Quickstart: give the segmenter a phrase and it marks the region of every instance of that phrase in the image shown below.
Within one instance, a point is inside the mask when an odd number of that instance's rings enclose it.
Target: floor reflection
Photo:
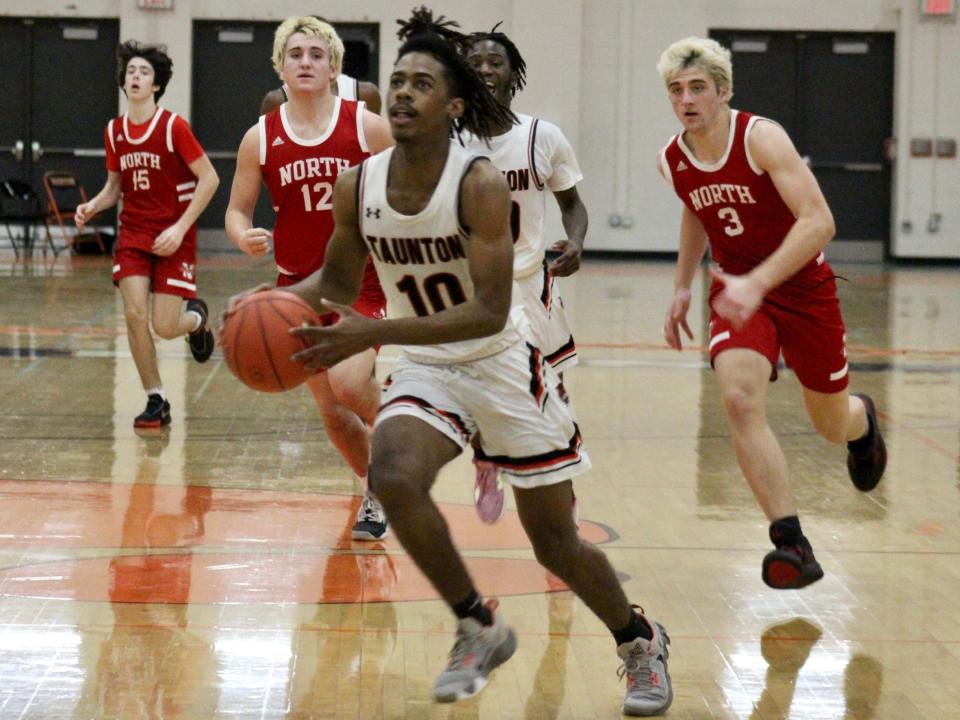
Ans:
[[[107,595],[114,622],[108,636],[96,650],[98,654],[76,708],[75,717],[128,718],[132,720],[152,720],[162,718],[213,717],[219,697],[209,689],[216,688],[217,661],[210,642],[191,630],[188,619],[193,554],[189,550],[177,552],[176,548],[186,548],[204,534],[204,516],[210,507],[211,489],[191,486],[185,487],[177,507],[158,507],[156,484],[168,439],[164,434],[140,439],[135,480],[122,521],[121,546],[127,553],[115,556],[109,563]]]
[[[851,658],[844,671],[844,693],[846,704],[845,720],[868,720],[877,717],[877,708],[881,697],[883,686],[883,665],[876,659],[868,655],[856,653]]]
[[[560,715],[566,691],[567,663],[570,630],[577,601],[571,591],[548,593],[548,629],[549,639],[541,657],[536,673],[534,687],[526,702],[524,717],[530,720],[553,720]]]
[[[822,629],[802,618],[795,618],[789,621],[772,626],[766,629],[761,636],[760,647],[761,654],[767,665],[764,689],[751,716],[752,720],[765,720],[776,717],[787,717],[797,685],[797,680],[801,669],[807,661],[813,648],[822,636]]]

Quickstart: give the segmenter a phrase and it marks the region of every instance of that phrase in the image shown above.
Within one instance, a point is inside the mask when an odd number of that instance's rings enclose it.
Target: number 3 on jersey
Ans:
[[[724,228],[724,232],[731,237],[738,236],[744,232],[744,228],[735,209],[731,207],[723,207],[718,212],[718,217],[728,223]]]
[[[311,187],[308,183],[301,186],[306,212],[315,211],[325,211],[332,210],[333,205],[330,200],[333,192],[333,185],[328,182],[317,182],[312,185],[312,192],[320,197],[315,204],[312,202],[311,191]]]

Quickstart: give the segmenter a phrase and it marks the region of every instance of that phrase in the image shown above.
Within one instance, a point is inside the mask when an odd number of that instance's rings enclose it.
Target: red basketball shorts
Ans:
[[[834,291],[786,304],[777,301],[765,300],[751,319],[739,330],[735,330],[730,323],[717,315],[711,305],[709,350],[712,365],[719,353],[732,348],[752,349],[767,358],[772,368],[771,380],[776,380],[776,370],[781,353],[787,366],[791,368],[805,388],[822,393],[837,393],[848,386],[848,369],[845,342],[845,329],[838,299]]]
[[[377,293],[367,292],[366,288],[362,288],[359,296],[351,307],[360,314],[375,319],[384,319],[386,315],[386,302],[381,289],[377,286]],[[300,277],[283,274],[277,274],[276,288],[288,287],[302,281]],[[321,317],[325,326],[333,324],[338,316],[334,313],[329,313]]]
[[[168,294],[190,299],[197,298],[196,269],[196,227],[186,233],[180,246],[174,254],[169,256],[160,256],[149,251],[155,238],[121,228],[119,239],[114,252],[112,277],[114,285],[127,276],[145,276],[151,278],[151,292],[159,294]]]

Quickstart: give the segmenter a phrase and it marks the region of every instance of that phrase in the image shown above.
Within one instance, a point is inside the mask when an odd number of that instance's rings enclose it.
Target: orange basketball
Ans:
[[[307,370],[304,365],[290,360],[291,355],[310,346],[307,340],[289,333],[290,328],[301,326],[304,322],[320,325],[320,318],[310,305],[296,295],[280,290],[271,290],[252,294],[242,300],[224,325],[222,336],[222,347],[227,365],[234,375],[250,388],[264,392],[278,392],[291,389],[303,383],[312,372]]]

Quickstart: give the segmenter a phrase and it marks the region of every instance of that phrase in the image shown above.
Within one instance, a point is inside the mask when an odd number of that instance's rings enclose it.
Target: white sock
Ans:
[[[152,389],[145,390],[148,396],[154,394],[160,395],[163,400],[167,399],[164,391],[162,385]]]
[[[196,322],[194,326],[190,331],[190,333],[194,333],[198,331],[203,323],[203,318],[199,312],[192,310],[186,312],[196,317]]]

